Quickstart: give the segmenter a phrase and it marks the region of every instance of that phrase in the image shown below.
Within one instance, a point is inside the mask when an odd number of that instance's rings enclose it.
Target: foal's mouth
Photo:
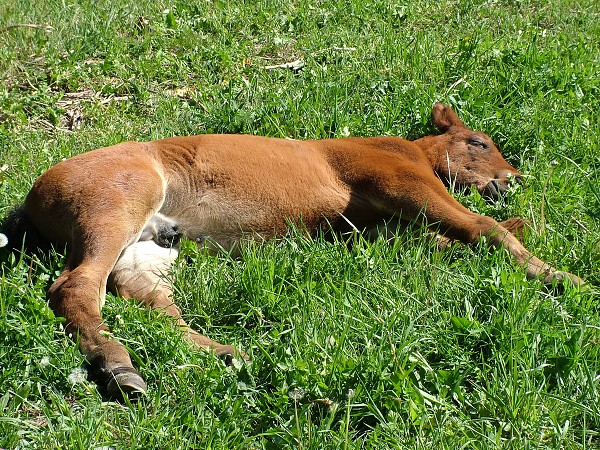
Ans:
[[[515,184],[522,185],[522,177],[513,175],[507,178],[501,179],[491,179],[480,192],[485,199],[493,201],[497,201],[505,196],[510,185]]]
[[[504,196],[508,187],[508,183],[502,183],[502,181],[493,179],[484,188],[481,193],[483,197],[489,200],[496,201]]]

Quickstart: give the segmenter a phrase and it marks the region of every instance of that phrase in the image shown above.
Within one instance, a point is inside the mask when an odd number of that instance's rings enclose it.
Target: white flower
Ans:
[[[69,375],[67,378],[67,380],[71,385],[82,384],[86,382],[87,378],[87,373],[85,369],[79,367],[74,369],[73,370]]]
[[[48,356],[44,356],[40,361],[39,365],[42,367],[46,367],[50,365],[50,359]]]
[[[305,394],[305,392],[302,388],[298,387],[295,387],[291,390],[290,390],[288,394],[290,398],[296,401],[297,401],[303,398]]]
[[[0,247],[3,247],[7,245],[8,244],[8,240],[7,236],[1,233],[0,234]]]

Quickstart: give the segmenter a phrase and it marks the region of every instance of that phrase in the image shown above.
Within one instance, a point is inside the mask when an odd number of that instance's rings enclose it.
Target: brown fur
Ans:
[[[520,180],[520,173],[506,162],[488,135],[467,129],[450,107],[436,103],[431,117],[442,134],[409,141],[396,137],[353,138],[310,141],[300,141],[237,135],[207,135],[172,138],[143,143],[127,142],[79,155],[55,165],[37,179],[26,199],[23,210],[35,228],[52,243],[69,247],[69,258],[65,269],[48,291],[50,305],[57,315],[65,317],[68,331],[79,336],[81,350],[88,357],[94,377],[107,384],[110,394],[143,392],[146,388],[123,345],[108,337],[100,313],[107,287],[123,296],[135,298],[149,307],[159,308],[176,319],[192,343],[230,358],[237,352],[233,347],[222,345],[190,329],[182,319],[162,275],[178,252],[160,245],[159,230],[165,228],[208,248],[235,246],[242,238],[270,238],[284,233],[291,220],[314,232],[325,225],[342,232],[351,228],[372,229],[390,217],[429,224],[449,238],[471,243],[485,235],[493,247],[505,247],[525,269],[530,278],[540,277],[546,282],[567,277],[579,286],[583,281],[574,275],[558,271],[531,254],[501,223],[467,210],[448,193],[443,183],[473,186],[489,197],[496,197],[507,187],[510,175]],[[517,229],[520,221],[504,223]]]

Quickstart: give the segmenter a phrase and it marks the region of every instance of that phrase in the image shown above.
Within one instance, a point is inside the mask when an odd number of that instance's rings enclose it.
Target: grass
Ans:
[[[212,356],[192,351],[165,319],[112,296],[102,312],[117,338],[129,348],[137,367],[149,383],[149,395],[134,404],[105,402],[81,371],[85,361],[45,303],[45,290],[64,262],[59,254],[31,267],[26,259],[13,258],[2,264],[0,298],[0,448],[88,449],[263,448],[340,449],[429,448],[600,448],[598,292],[544,287],[526,276],[504,252],[490,252],[482,245],[439,250],[416,230],[391,242],[356,239],[352,247],[292,233],[279,241],[245,246],[240,259],[204,256],[187,245],[173,275],[176,294],[187,321],[216,340],[238,344],[253,357],[252,365],[227,367]],[[396,134],[413,138],[433,131],[428,119],[433,101],[450,102],[469,126],[486,131],[501,147],[507,159],[525,174],[527,189],[519,189],[501,204],[487,204],[476,194],[459,196],[468,207],[501,220],[514,216],[527,217],[534,225],[524,242],[537,256],[600,286],[600,117],[600,26],[598,1],[466,1],[222,2],[38,2],[0,3],[0,217],[23,199],[37,175],[65,157],[128,139],[147,140],[175,135],[223,132],[306,138]],[[305,64],[301,71],[264,68],[298,60]]]

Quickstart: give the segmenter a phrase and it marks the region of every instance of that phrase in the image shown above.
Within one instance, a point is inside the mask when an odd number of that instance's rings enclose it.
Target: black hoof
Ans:
[[[139,397],[147,392],[147,385],[141,376],[133,368],[123,367],[122,368],[118,368],[110,372],[108,380],[106,384],[106,395],[111,398],[116,399],[120,399],[126,397],[130,399],[134,399]]]
[[[223,347],[215,350],[215,352],[218,356],[222,358],[225,364],[229,366],[233,364],[233,359],[241,357],[246,362],[251,361],[248,355],[242,351],[233,346],[223,346]]]

